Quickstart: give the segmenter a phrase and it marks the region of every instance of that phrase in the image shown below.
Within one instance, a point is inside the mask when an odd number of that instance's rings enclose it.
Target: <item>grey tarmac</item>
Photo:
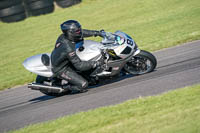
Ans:
[[[114,105],[131,99],[135,99],[139,97],[143,97],[161,94],[177,88],[181,88],[187,86],[200,83],[200,40],[192,42],[170,48],[164,49],[153,53],[158,60],[158,64],[157,68],[154,72],[147,74],[139,76],[127,76],[123,77],[116,81],[111,82],[100,86],[94,87],[87,92],[79,94],[71,95],[66,95],[61,97],[57,97],[47,96],[43,94],[38,91],[30,90],[27,86],[23,86],[15,88],[8,89],[0,92],[0,133],[21,128],[31,124],[33,124],[51,120],[68,115],[74,114],[79,112],[86,111],[97,108],[105,106]]]

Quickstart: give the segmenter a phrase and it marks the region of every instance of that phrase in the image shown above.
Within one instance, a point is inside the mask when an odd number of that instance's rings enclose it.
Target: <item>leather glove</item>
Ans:
[[[99,36],[103,38],[106,36],[106,33],[103,29],[99,31]]]
[[[99,30],[101,31],[93,31],[94,37],[95,37],[99,36],[103,38],[105,35],[106,34],[104,30]]]

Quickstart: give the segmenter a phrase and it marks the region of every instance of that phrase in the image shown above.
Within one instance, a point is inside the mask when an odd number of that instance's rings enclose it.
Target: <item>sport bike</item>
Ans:
[[[129,74],[130,75],[140,75],[148,73],[153,71],[156,67],[157,61],[154,55],[147,51],[141,50],[138,47],[134,39],[125,33],[120,31],[116,31],[115,33],[103,32],[103,38],[101,42],[94,41],[90,40],[85,40],[82,42],[76,44],[76,53],[82,61],[97,61],[103,58],[104,64],[96,69],[92,69],[87,71],[81,72],[77,70],[77,74],[78,73],[88,80],[90,86],[94,85],[98,85],[102,79],[105,81],[105,79],[110,79],[114,78]],[[64,86],[71,84],[68,82],[58,78],[52,73],[51,68],[51,58],[49,53],[44,53],[27,58],[23,63],[23,66],[29,71],[37,74],[35,82],[28,84],[28,88],[30,88],[34,90],[38,90],[47,95],[55,96],[59,96],[70,93],[64,89]]]

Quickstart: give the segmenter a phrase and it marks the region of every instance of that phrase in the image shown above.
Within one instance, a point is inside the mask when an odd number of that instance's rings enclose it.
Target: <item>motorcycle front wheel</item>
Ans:
[[[151,72],[155,69],[157,65],[157,61],[155,56],[149,52],[147,51],[141,50],[140,53],[135,56],[132,57],[131,60],[126,63],[124,67],[125,71],[126,71],[131,74],[134,75],[140,75]]]

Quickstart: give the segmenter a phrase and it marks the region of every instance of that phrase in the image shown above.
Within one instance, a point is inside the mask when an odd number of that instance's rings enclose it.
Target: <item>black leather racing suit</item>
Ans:
[[[52,72],[53,70],[54,75],[55,75],[59,78],[66,80],[71,84],[69,89],[70,90],[76,90],[81,91],[87,88],[88,86],[88,81],[81,76],[82,75],[77,74],[74,68],[80,71],[85,71],[95,67],[96,63],[95,65],[96,62],[92,61],[81,61],[79,57],[77,56],[75,51],[76,51],[75,45],[81,41],[83,41],[83,39],[77,42],[74,42],[67,39],[64,35],[65,34],[61,34],[58,38],[56,42],[55,47],[51,54]],[[83,38],[86,37],[97,36],[101,36],[99,31],[87,30],[82,30],[83,34]]]

